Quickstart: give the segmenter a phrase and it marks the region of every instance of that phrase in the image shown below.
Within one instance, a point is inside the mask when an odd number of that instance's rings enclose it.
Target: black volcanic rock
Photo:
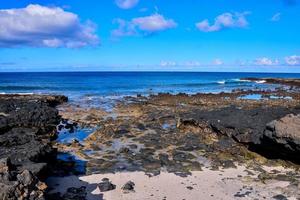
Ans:
[[[252,82],[259,81],[263,81],[268,84],[275,84],[286,85],[291,86],[300,87],[300,79],[290,78],[261,78],[247,77],[249,78],[244,78],[241,80],[254,81]]]
[[[196,125],[203,122],[208,123],[215,132],[231,137],[238,142],[245,144],[252,150],[271,158],[277,158],[288,159],[296,162],[300,161],[299,155],[300,147],[299,138],[299,125],[295,125],[296,116],[293,118],[282,123],[282,118],[289,114],[299,114],[300,110],[295,108],[277,107],[261,107],[245,109],[234,106],[209,111],[196,110],[191,113],[186,113],[181,116],[182,123],[189,123]],[[278,130],[279,125],[287,127],[294,127],[293,130],[295,134],[289,133],[294,136],[288,138],[284,136],[280,137]],[[291,128],[289,132],[293,131]],[[295,136],[297,131],[298,135]],[[299,121],[298,117],[297,115],[297,120]]]
[[[112,184],[108,179],[103,179],[102,182],[101,181],[98,185],[98,187],[102,193],[103,192],[110,191],[116,189],[116,185]]]
[[[24,95],[0,95],[0,199],[7,200],[13,200],[22,198],[35,200],[40,199],[44,199],[43,194],[46,187],[39,179],[45,175],[48,163],[52,161],[56,156],[56,152],[50,144],[52,136],[55,135],[56,125],[61,121],[55,106],[68,99],[61,96]]]
[[[134,191],[135,183],[131,181],[127,181],[129,182],[125,183],[123,187],[122,186],[122,190],[127,191]]]
[[[295,112],[300,112],[295,110],[282,107],[261,107],[249,109],[241,109],[235,106],[209,111],[196,110],[191,113],[187,113],[180,118],[187,121],[187,119],[191,119],[195,121],[194,123],[201,122],[208,122],[215,131],[234,138],[239,142],[244,143],[248,143],[259,144],[262,136],[267,124],[272,121],[283,117],[288,114]]]
[[[299,162],[300,160],[299,154],[300,150],[300,115],[289,114],[277,120],[275,120],[267,124],[266,128],[263,135],[262,143],[268,144],[269,150],[288,159],[298,159]]]

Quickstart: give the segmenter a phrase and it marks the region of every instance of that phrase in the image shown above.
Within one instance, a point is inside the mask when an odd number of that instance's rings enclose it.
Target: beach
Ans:
[[[300,4],[300,0],[232,1],[214,1],[192,0],[188,1],[140,0],[92,0],[88,1],[74,0],[2,0],[0,4],[0,200],[300,200]]]
[[[298,79],[282,79],[246,78],[240,81],[250,85],[254,81],[253,89],[236,88],[229,92],[187,94],[183,93],[172,94],[168,93],[126,95],[107,104],[102,102],[102,97],[83,98],[79,100],[69,99],[65,96],[26,94],[13,95],[7,94],[0,95],[1,105],[1,127],[2,132],[0,140],[2,149],[0,171],[3,174],[0,179],[1,197],[20,198],[67,200],[72,199],[88,200],[99,199],[192,199],[298,199],[300,195],[299,191],[300,183],[299,160],[300,100]],[[256,84],[263,85],[257,89]],[[23,158],[19,160],[14,154]]]

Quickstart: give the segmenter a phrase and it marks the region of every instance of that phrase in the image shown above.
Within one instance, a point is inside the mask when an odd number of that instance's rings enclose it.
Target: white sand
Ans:
[[[214,171],[207,169],[201,171],[193,172],[191,176],[184,178],[171,173],[163,172],[160,175],[152,177],[148,177],[144,172],[128,172],[112,174],[99,174],[79,177],[73,176],[61,178],[57,178],[53,177],[48,179],[48,186],[56,188],[51,192],[59,192],[64,193],[68,187],[72,187],[87,186],[88,200],[97,200],[101,199],[110,200],[157,200],[167,198],[165,199],[178,200],[210,200],[222,199],[226,200],[233,199],[262,199],[264,198],[269,199],[277,194],[281,194],[281,190],[287,186],[289,182],[278,181],[266,184],[253,181],[256,175],[250,177],[245,171],[245,167],[239,167],[236,169],[228,169],[220,171]],[[117,187],[115,190],[101,193],[96,184],[100,183],[103,178],[109,178]],[[135,192],[125,193],[120,188],[128,181],[133,181],[135,184]],[[251,193],[242,198],[233,196],[239,191],[242,195],[249,190]],[[191,190],[187,188],[189,186],[194,188]]]

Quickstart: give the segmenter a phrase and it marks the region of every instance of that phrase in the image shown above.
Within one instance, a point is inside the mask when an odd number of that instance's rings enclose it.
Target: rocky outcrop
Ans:
[[[56,151],[51,147],[50,142],[51,138],[55,137],[56,131],[56,125],[61,121],[55,106],[67,100],[64,96],[22,95],[0,95],[0,199],[6,200],[23,199],[43,199],[43,193],[47,186],[39,180],[46,175],[47,164],[56,158]]]
[[[291,86],[300,87],[300,79],[288,78],[254,78],[250,77],[249,78],[245,78],[241,79],[244,80],[256,82],[272,84],[278,84]]]
[[[263,133],[267,123],[277,119],[281,118],[290,113],[294,112],[294,110],[282,107],[262,107],[247,109],[242,109],[238,107],[234,106],[223,108],[210,111],[196,110],[191,113],[182,114],[181,119],[184,120],[191,119],[199,123],[203,122],[207,122],[212,128],[215,131],[234,138],[237,141],[241,143],[247,143],[260,144]]]
[[[295,108],[277,107],[260,107],[248,109],[242,109],[236,106],[228,107],[210,111],[196,110],[191,113],[186,113],[181,116],[182,123],[192,122],[194,124],[206,122],[216,132],[231,137],[238,142],[247,145],[252,150],[260,153],[269,158],[279,158],[291,160],[296,162],[300,162],[299,154],[300,150],[299,142],[300,134],[299,115],[292,115],[295,114],[299,114],[300,110]]]
[[[296,115],[290,114],[282,118],[268,123],[264,132],[262,140],[262,143],[267,144],[269,144],[269,147],[272,147],[273,152],[286,158],[300,160],[299,151],[300,153],[300,115]]]

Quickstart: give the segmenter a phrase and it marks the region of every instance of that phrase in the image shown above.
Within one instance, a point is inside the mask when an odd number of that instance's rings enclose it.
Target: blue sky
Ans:
[[[159,0],[58,0],[29,1],[25,0],[11,0],[0,3],[0,71],[113,71],[117,70],[124,71],[132,70],[137,71],[247,71],[270,72],[300,72],[300,2],[296,0],[245,0],[241,1],[231,0],[189,0],[181,1]]]

